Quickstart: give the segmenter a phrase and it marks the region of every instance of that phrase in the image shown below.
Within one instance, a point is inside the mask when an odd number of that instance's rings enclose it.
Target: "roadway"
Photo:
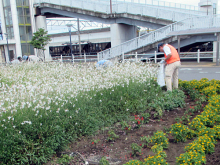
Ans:
[[[194,79],[199,80],[203,78],[208,78],[209,80],[213,79],[220,80],[220,66],[216,66],[216,63],[210,62],[203,62],[199,63],[191,62],[182,62],[182,64],[180,68],[179,69],[179,79],[184,80],[188,80],[186,81],[192,80]]]

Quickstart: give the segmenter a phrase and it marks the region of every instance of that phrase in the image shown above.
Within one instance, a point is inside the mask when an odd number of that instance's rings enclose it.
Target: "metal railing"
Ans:
[[[82,54],[84,55],[79,56],[81,55],[74,55],[74,56],[73,60],[71,56],[62,56],[64,55],[57,56],[53,56],[52,59],[53,61],[58,62],[71,62],[73,63],[78,62],[82,63],[82,62],[86,63],[87,62],[97,62],[98,60],[97,55],[90,55]]]
[[[103,51],[98,53],[99,59],[110,59],[118,56],[128,52],[136,50],[139,48],[158,42],[163,39],[169,38],[168,34],[174,31],[178,31],[190,29],[209,28],[216,27],[220,27],[220,16],[213,16],[215,17],[208,16],[198,17],[188,18],[182,21],[174,23],[156,30],[147,34],[146,34],[123,43],[122,44]]]
[[[154,63],[158,63],[157,62],[164,59],[164,57],[158,58],[158,55],[163,55],[163,53],[159,53],[155,51],[154,54],[137,54],[137,52],[134,54],[122,54],[121,58],[122,62],[129,61],[133,61],[137,62],[140,61],[144,61],[148,62],[153,61]],[[200,52],[199,48],[197,52],[181,52],[180,55],[180,59],[183,60],[187,59],[188,60],[193,60],[193,59],[197,61],[197,63],[200,63],[200,60],[203,59],[213,59],[213,54],[214,52],[212,51]]]
[[[121,59],[119,59],[123,62],[128,61],[138,62],[143,61],[154,61],[154,63],[156,63],[161,60],[165,58],[164,57],[158,58],[158,55],[162,55],[163,57],[163,53],[159,53],[155,51],[153,54],[137,54],[137,52],[134,54],[122,54]],[[77,55],[76,57],[75,55],[73,61],[71,56],[65,56],[59,55],[61,56],[56,56],[52,57],[53,61],[58,62],[71,62],[73,63],[78,62],[82,63],[91,62],[97,62],[99,61],[98,56],[94,55],[87,55],[85,54],[81,56]],[[189,60],[196,59],[197,62],[200,63],[200,60],[203,59],[213,59],[213,51],[200,52],[200,50],[196,51],[198,52],[181,52],[180,55],[180,59],[182,60],[187,59]]]

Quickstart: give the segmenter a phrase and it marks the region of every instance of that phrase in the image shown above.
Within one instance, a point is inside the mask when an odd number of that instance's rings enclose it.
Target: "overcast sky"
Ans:
[[[161,1],[171,2],[183,4],[187,4],[195,6],[198,6],[198,3],[201,1],[199,0],[158,0]],[[218,0],[218,9],[219,13],[217,14],[220,14],[220,0]]]

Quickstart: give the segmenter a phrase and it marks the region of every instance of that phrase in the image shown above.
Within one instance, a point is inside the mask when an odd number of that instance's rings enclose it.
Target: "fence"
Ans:
[[[74,55],[73,57],[71,56],[62,56],[64,55],[56,56],[52,57],[53,61],[60,62],[73,62],[71,63],[80,62],[85,62],[83,63],[90,62],[95,62],[99,61],[97,57],[97,55],[90,55],[82,54],[84,55],[79,56],[81,55]]]
[[[153,61],[156,63],[160,60],[164,59],[164,55],[161,53],[157,53],[156,51],[152,54],[136,54],[138,53],[132,54],[125,54],[123,53],[120,59],[121,59],[122,62],[128,61],[132,61],[136,62],[141,61]],[[80,55],[74,56],[73,61],[71,56],[59,56],[53,57],[53,61],[62,62],[74,62],[72,63],[79,62],[85,62],[83,63],[90,62],[95,62],[99,61],[98,56],[96,55],[89,55],[83,54],[85,55],[79,56]],[[196,51],[198,52],[181,52],[180,55],[180,59],[182,60],[186,59],[191,60],[193,59],[196,60],[199,64],[201,59],[213,59],[213,51],[200,52],[200,50]]]
[[[155,50],[154,54],[123,54],[121,60],[123,61],[121,62],[128,61],[154,61],[154,63],[157,63],[159,59],[160,60],[164,59],[164,54],[162,53],[157,53]],[[213,59],[213,51],[200,52],[199,48],[197,52],[180,52],[180,59],[182,60],[186,59],[189,60],[196,59],[197,63],[200,63],[200,60],[203,59]],[[158,56],[163,56],[159,58],[158,57]]]

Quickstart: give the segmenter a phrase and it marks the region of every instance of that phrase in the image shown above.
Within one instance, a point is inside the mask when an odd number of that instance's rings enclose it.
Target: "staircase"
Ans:
[[[220,27],[220,21],[219,16],[214,16],[212,17],[206,16],[206,13],[196,10],[198,8],[190,6],[185,5],[185,8],[179,4],[175,3],[170,3],[158,1],[152,0],[150,4],[148,3],[141,3],[140,4],[141,0],[112,0],[112,6],[110,7],[110,0],[43,0],[34,0],[34,5],[42,10],[45,9],[44,12],[54,12],[55,15],[61,11],[69,14],[71,13],[76,14],[80,17],[84,17],[88,16],[88,19],[98,18],[99,21],[104,21],[101,23],[124,23],[118,21],[124,19],[122,18],[133,20],[147,22],[154,24],[160,25],[160,28],[155,31],[133,39],[119,45],[98,53],[99,59],[109,59],[114,58],[123,54],[143,48],[151,45],[163,40],[170,38],[168,34],[175,31],[179,31],[189,29],[205,28],[216,27]],[[172,39],[173,40],[177,39],[174,36]]]
[[[156,30],[152,32],[139,37],[137,37],[133,39],[123,43],[122,44],[112,48],[103,51],[98,53],[98,58],[99,60],[106,59],[111,59],[121,55],[124,53],[126,53],[149,46],[149,45],[154,44],[163,40],[165,40],[171,37],[171,36],[167,35],[175,31],[180,31],[188,29],[189,30],[198,29],[215,28],[219,28],[220,30],[220,16],[204,16],[200,17],[196,17],[188,18],[182,21],[177,22],[166,26]],[[173,39],[178,39],[174,37],[173,37]]]

